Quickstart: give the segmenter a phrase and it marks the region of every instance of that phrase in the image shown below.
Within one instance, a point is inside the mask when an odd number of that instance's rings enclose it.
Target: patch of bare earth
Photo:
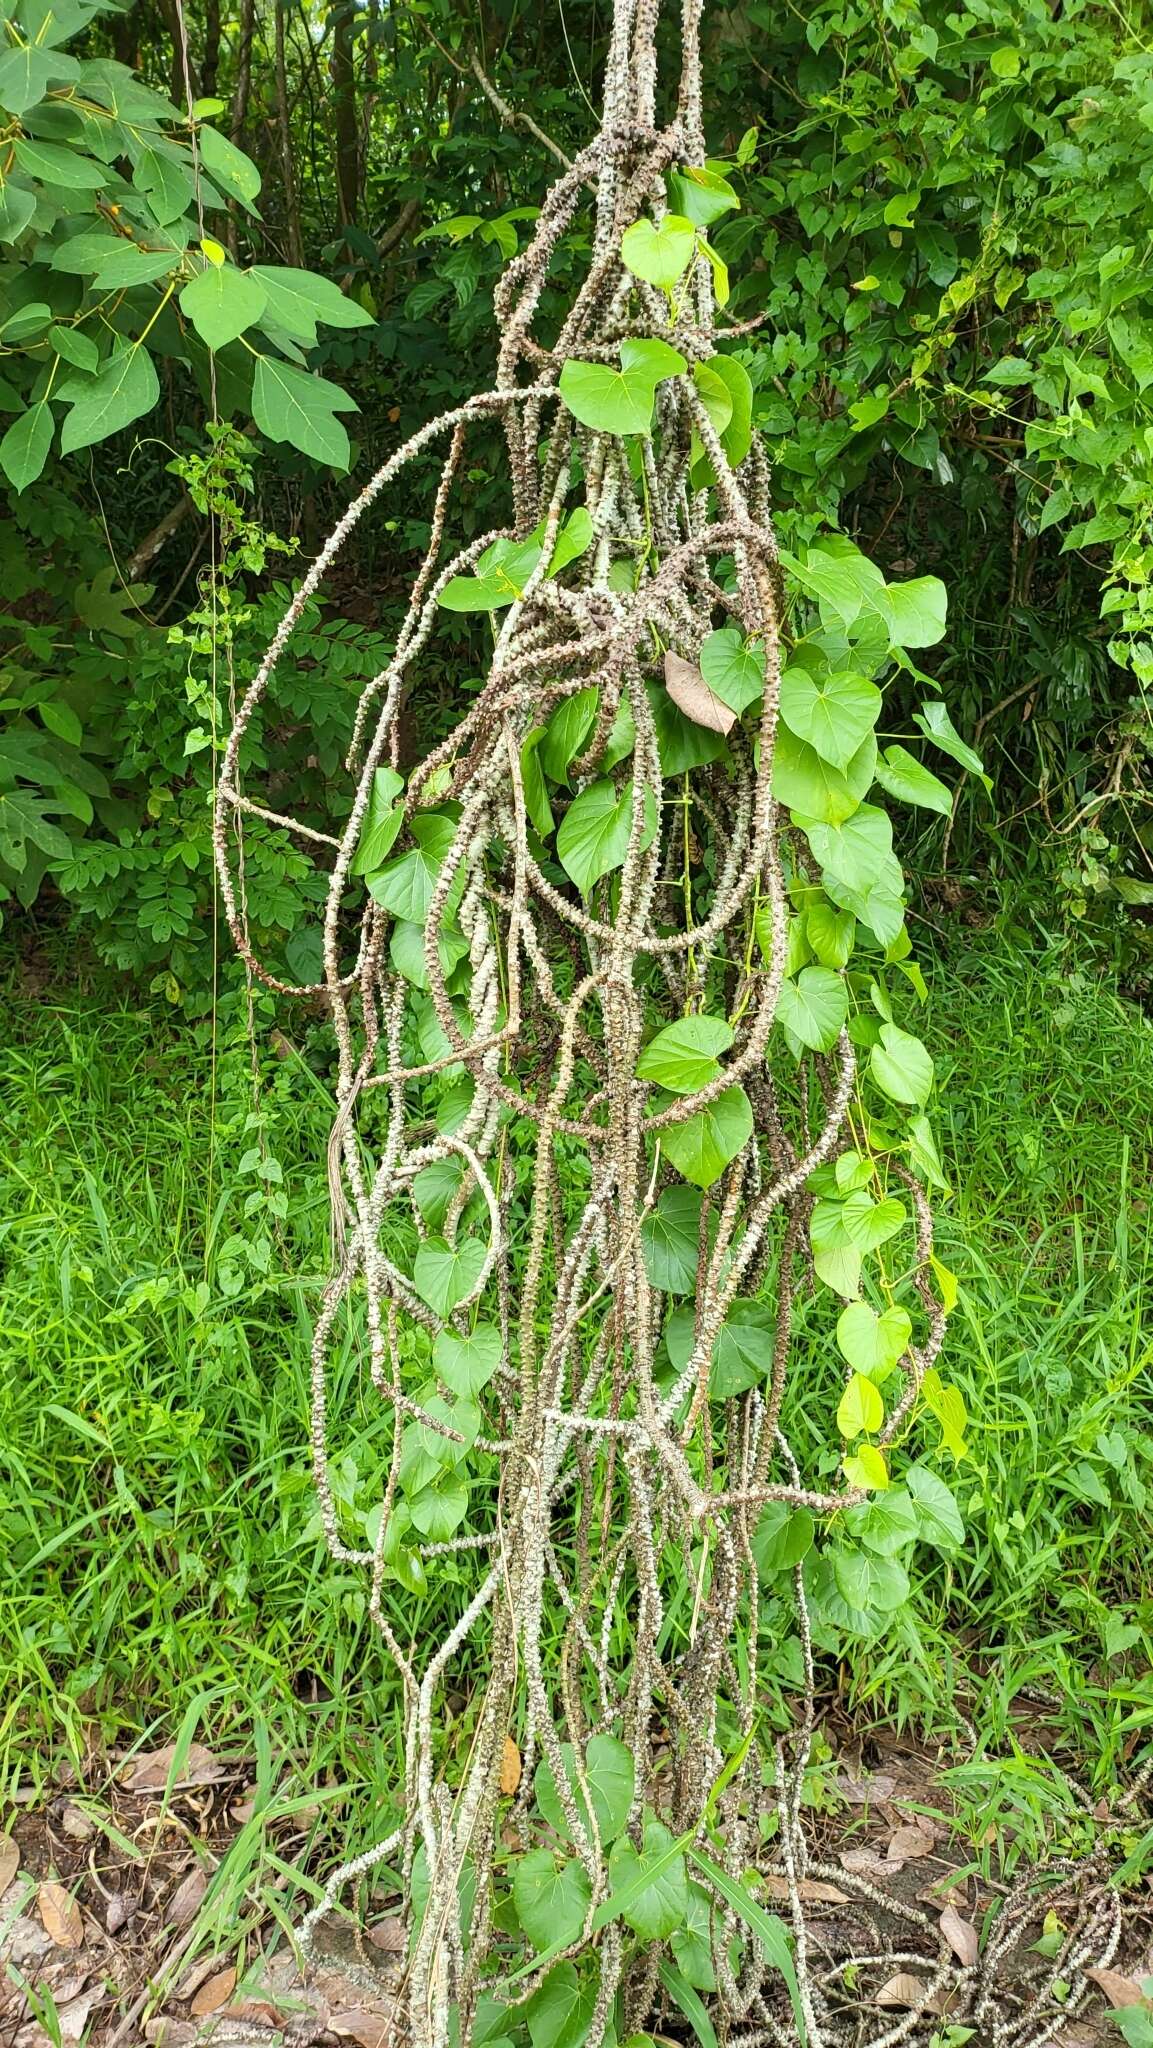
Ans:
[[[192,2048],[215,2041],[222,2048],[401,2048],[403,2029],[396,2023],[404,1938],[393,1900],[374,1909],[362,1935],[331,1919],[321,1931],[315,1960],[303,1971],[283,1928],[301,1910],[290,1872],[308,1862],[309,1816],[270,1822],[267,1843],[290,1874],[273,1880],[264,1902],[247,1890],[244,1927],[221,1935],[211,1911],[213,1878],[254,1813],[248,1761],[222,1758],[195,1743],[179,1766],[172,1748],[95,1761],[82,1782],[66,1768],[53,1793],[0,1813],[0,2048],[135,2048]],[[800,1885],[813,1957],[842,1955],[860,1926],[861,1880],[894,1907],[878,1924],[901,1960],[867,1992],[870,2006],[899,2014],[920,2003],[934,1964],[928,1949],[920,1976],[902,1906],[919,1908],[965,1970],[975,1964],[993,1914],[1012,1888],[1012,1874],[974,1875],[972,1854],[948,1826],[949,1801],[934,1756],[909,1738],[872,1734],[862,1744],[840,1726],[841,1749],[822,1780],[827,1804],[809,1815],[810,1872]],[[1126,1901],[1124,1950],[1099,1977],[1099,1998],[1060,2036],[1067,2048],[1103,2048],[1120,2038],[1104,2016],[1109,2008],[1142,1998],[1137,1979],[1153,1973],[1153,1896],[1145,1885]],[[1027,1955],[1007,1969],[1004,1994],[1010,2006],[1026,1997]],[[788,1918],[787,1885],[769,1878],[766,1888]],[[949,1993],[926,2007],[948,2025]],[[281,1916],[270,1909],[281,1887]]]

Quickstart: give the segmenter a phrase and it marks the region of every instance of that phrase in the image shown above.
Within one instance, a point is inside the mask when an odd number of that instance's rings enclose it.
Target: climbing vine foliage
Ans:
[[[963,1533],[945,1469],[966,1455],[964,1407],[936,1367],[954,1283],[933,1255],[928,1189],[944,1184],[932,1123],[933,1059],[909,1021],[924,988],[909,944],[890,806],[950,807],[934,762],[982,770],[917,661],[945,632],[945,590],[932,576],[891,583],[841,534],[785,559],[773,540],[766,447],[752,432],[741,326],[718,324],[729,282],[708,230],[739,203],[733,168],[704,154],[695,8],[687,6],[677,107],[658,128],[652,15],[618,0],[600,136],[559,178],[499,288],[496,385],[421,430],[365,485],[305,580],[240,708],[222,766],[217,828],[221,885],[238,948],[256,971],[244,904],[241,833],[291,831],[328,875],[321,983],[338,1042],[338,1111],[329,1156],[336,1262],[314,1338],[314,1454],[331,1553],[367,1574],[370,1613],[400,1674],[407,1715],[392,1829],[335,1873],[311,1926],[356,1878],[388,1862],[411,1905],[405,2021],[413,2039],[599,2048],[676,2014],[711,2048],[715,2014],[756,2041],[833,2040],[857,1944],[820,1973],[807,1963],[801,1792],[813,1729],[813,1642],[880,1634],[908,1591],[903,1559],[918,1539],[951,1550]],[[432,450],[441,457],[430,540],[392,660],[363,693],[349,763],[355,794],[339,837],[294,824],[246,736],[296,622],[355,520]],[[486,676],[447,740],[402,777],[397,712],[448,612],[488,615],[493,643]],[[330,1362],[350,1334],[391,1426],[376,1505],[359,1517],[343,1495],[329,1432]],[[497,419],[508,441],[512,518],[460,548],[450,534],[473,431]],[[797,1321],[804,1317],[831,1365],[823,1456],[803,1472],[788,1434]],[[538,334],[537,308],[557,245],[587,208],[593,216],[588,270],[558,333]],[[912,731],[886,733],[886,684],[899,674],[923,687]],[[760,1723],[770,1669],[798,1695],[788,1737]],[[434,1580],[457,1616],[439,1641],[424,1639],[418,1602]],[[928,1946],[940,1988],[953,1964],[933,1922],[906,1908]],[[448,1687],[470,1693],[466,1740],[444,1725]],[[787,1923],[762,1903],[772,1870],[789,1901]]]

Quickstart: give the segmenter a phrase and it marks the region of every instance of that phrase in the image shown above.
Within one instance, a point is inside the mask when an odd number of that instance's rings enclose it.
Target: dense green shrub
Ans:
[[[271,19],[260,12],[246,70],[244,21],[190,8],[192,114],[169,33],[146,0],[122,12],[73,5],[44,36],[36,0],[21,0],[0,65],[8,149],[0,164],[0,390],[11,517],[3,539],[6,654],[0,732],[0,891],[27,905],[62,892],[103,950],[125,967],[154,967],[175,940],[182,989],[210,956],[208,872],[180,848],[202,845],[211,764],[185,738],[223,725],[224,695],[208,707],[203,616],[168,641],[187,604],[212,610],[206,521],[187,516],[143,570],[128,567],[149,530],[180,505],[170,465],[214,459],[205,432],[215,410],[260,450],[246,518],[312,545],[348,493],[340,473],[491,377],[491,288],[524,235],[551,141],[569,151],[587,136],[604,23],[575,0],[562,37],[499,1],[480,25],[461,0],[431,0],[420,21],[337,7],[315,24],[315,46],[290,22],[281,101]],[[754,383],[755,422],[771,451],[782,536],[793,547],[839,525],[894,577],[945,572],[952,594],[950,639],[931,658],[961,727],[981,726],[995,790],[961,792],[955,829],[933,819],[915,856],[922,868],[1041,866],[1072,910],[1125,919],[1149,902],[1148,717],[1153,314],[1143,258],[1153,202],[1153,63],[1123,18],[1101,6],[887,0],[881,10],[834,0],[800,11],[757,0],[708,20],[712,148],[730,164],[742,209],[717,223],[712,239],[738,279],[727,316],[758,323],[734,344]],[[335,604],[384,632],[425,524],[415,517],[387,531],[366,520],[352,580]],[[238,669],[249,667],[291,561],[274,552],[265,564],[238,562],[230,588],[251,607],[232,645]],[[480,531],[507,517],[492,462],[480,458],[462,481],[461,530]],[[423,682],[414,715],[434,727],[459,696],[459,679],[440,669]],[[339,663],[372,660],[371,642],[329,616],[314,629],[333,643]],[[318,267],[286,321],[283,285],[295,252]],[[92,258],[128,262],[130,241],[156,276],[122,285]],[[555,270],[556,305],[584,252],[575,233]],[[462,674],[482,665],[485,627],[460,638]],[[486,64],[506,112],[498,114],[470,65]],[[287,180],[279,138],[286,107],[296,168]],[[91,402],[132,361],[111,411]],[[327,119],[323,61],[339,90]]]

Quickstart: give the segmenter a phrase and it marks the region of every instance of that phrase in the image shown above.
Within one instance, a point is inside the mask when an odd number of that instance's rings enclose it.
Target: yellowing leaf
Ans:
[[[951,1313],[956,1305],[959,1295],[959,1285],[955,1275],[934,1255],[930,1255],[930,1264],[938,1286],[942,1306],[947,1316]]]
[[[873,1382],[854,1370],[838,1406],[837,1423],[842,1436],[852,1439],[865,1432],[872,1432],[880,1428],[884,1417],[884,1406],[881,1394]]]
[[[211,238],[203,238],[199,245],[202,253],[211,264],[217,267],[222,266],[226,260],[226,250],[219,242]]]
[[[843,1460],[843,1469],[850,1484],[874,1491],[886,1490],[891,1483],[884,1454],[876,1446],[866,1443]]]
[[[936,1368],[931,1368],[924,1376],[921,1386],[921,1395],[930,1412],[941,1428],[943,1444],[951,1453],[955,1461],[959,1461],[969,1453],[964,1434],[967,1416],[963,1397],[958,1389],[943,1383]]]

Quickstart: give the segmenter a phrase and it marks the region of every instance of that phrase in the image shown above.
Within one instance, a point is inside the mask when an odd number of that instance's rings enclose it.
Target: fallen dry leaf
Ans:
[[[254,1817],[255,1809],[255,1787],[253,1787],[245,1797],[231,1805],[229,1809],[231,1819],[239,1826],[245,1826]]]
[[[874,2002],[878,2006],[889,2008],[916,2007],[923,2003],[926,1990],[926,1983],[907,1972],[900,1972],[888,1980],[877,1993]]]
[[[193,1963],[181,1978],[172,1995],[182,2003],[192,1999],[200,1988],[212,1975],[220,1973],[223,1959],[220,1955],[209,1952]]]
[[[951,1903],[945,1907],[939,1918],[939,1927],[946,1941],[962,1966],[968,1968],[976,1963],[979,1951],[978,1935],[971,1922],[963,1917]]]
[[[674,703],[693,723],[726,736],[736,722],[736,715],[709,687],[699,668],[671,650],[664,655],[664,677],[667,693]]]
[[[188,1873],[171,1897],[167,1906],[166,1917],[169,1924],[178,1929],[192,1922],[207,1890],[207,1876],[198,1866]]]
[[[237,1972],[235,1967],[231,1965],[207,1979],[193,1997],[190,2004],[190,2015],[199,2018],[211,2014],[227,2002],[236,1984]]]
[[[842,1852],[838,1859],[844,1870],[878,1881],[883,1881],[892,1876],[903,1867],[903,1863],[883,1856],[875,1849],[868,1846]]]
[[[223,2020],[252,2022],[262,2026],[275,2027],[280,2023],[277,2009],[265,2001],[257,1999],[242,1999],[229,2004],[220,2010],[219,2018]]]
[[[195,2023],[176,2018],[170,2015],[159,2015],[143,2024],[142,2033],[144,2040],[156,2048],[191,2048],[191,2044],[198,2042],[201,2031]]]
[[[824,1881],[804,1879],[797,1882],[797,1894],[802,1901],[841,1904],[849,1903],[848,1896],[835,1885]],[[775,1899],[788,1899],[790,1895],[787,1879],[770,1875],[763,1880],[768,1895]]]
[[[132,1918],[139,1909],[140,1901],[139,1896],[131,1892],[124,1891],[113,1893],[108,1900],[105,1913],[105,1926],[108,1933],[113,1936]]]
[[[135,1754],[122,1781],[126,1790],[136,1795],[163,1790],[167,1787],[176,1754],[176,1745],[167,1745],[155,1751]],[[172,1790],[217,1782],[230,1775],[230,1769],[202,1745],[193,1743],[173,1784]]]
[[[519,1749],[513,1738],[506,1734],[500,1772],[499,1787],[501,1795],[510,1796],[515,1794],[521,1781],[522,1763]]]
[[[916,1824],[906,1824],[897,1828],[889,1840],[886,1855],[890,1864],[918,1859],[930,1853],[934,1845],[935,1837],[929,1830]]]
[[[57,2005],[57,2017],[61,2038],[65,2042],[80,2042],[83,2038],[88,2021],[93,2008],[103,1996],[102,1988],[98,1985],[93,1989]]]
[[[1084,1974],[1095,1983],[1115,2008],[1138,2006],[1146,2002],[1141,1986],[1137,1981],[1110,1968],[1089,1968]]]
[[[835,1779],[835,1786],[841,1797],[850,1803],[859,1804],[879,1802],[890,1797],[895,1788],[896,1780],[891,1776],[878,1773],[859,1777],[852,1777],[842,1774]]]
[[[0,1840],[0,1895],[6,1890],[18,1873],[20,1862],[20,1848],[11,1836],[2,1836]]]
[[[403,1923],[398,1917],[390,1917],[381,1921],[368,1930],[368,1938],[376,1948],[386,1954],[402,1954],[405,1947],[405,1933]]]
[[[353,2008],[331,2014],[328,2021],[328,2029],[339,2036],[354,2040],[360,2048],[384,2048],[393,2030],[393,2019],[382,2012],[363,2008]]]
[[[38,1887],[37,1904],[41,1920],[46,1932],[57,1946],[72,1949],[83,1946],[85,1937],[80,1907],[63,1885],[49,1880]]]
[[[70,1802],[64,1807],[59,1820],[60,1831],[70,1839],[81,1842],[89,1841],[95,1836],[96,1829],[93,1823],[82,1809]]]

